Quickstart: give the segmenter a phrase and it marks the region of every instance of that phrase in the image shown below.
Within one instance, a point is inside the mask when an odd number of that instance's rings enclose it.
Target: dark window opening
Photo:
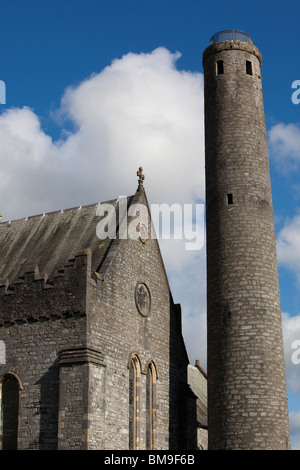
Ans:
[[[246,72],[248,75],[252,75],[252,63],[250,61],[246,61]]]
[[[140,381],[141,371],[139,359],[135,354],[131,358],[129,368],[129,450],[139,450],[140,430],[140,426],[139,422],[140,416]]]
[[[153,384],[151,371],[150,367],[148,367],[146,379],[146,449],[150,451],[153,447],[152,446],[152,436],[153,428],[152,413],[153,405],[152,386]]]
[[[233,195],[231,194],[227,194],[227,201],[228,205],[232,205],[233,203]]]
[[[156,372],[154,364],[151,362],[148,366],[147,370],[146,381],[146,450],[154,450],[156,447]]]
[[[224,73],[224,69],[223,60],[219,60],[218,62],[217,60],[217,75],[223,74]]]
[[[4,378],[2,385],[2,393],[1,408],[2,414],[1,419],[2,423],[2,450],[17,450],[18,430],[19,401],[19,385],[17,379],[11,374],[7,374]]]
[[[131,361],[129,371],[129,449],[135,449],[136,441],[136,373],[135,366],[132,360]]]

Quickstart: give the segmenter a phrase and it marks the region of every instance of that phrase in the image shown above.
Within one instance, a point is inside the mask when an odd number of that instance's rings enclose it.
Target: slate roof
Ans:
[[[78,250],[90,248],[92,255],[92,272],[97,270],[103,261],[111,244],[112,240],[100,240],[96,233],[96,226],[101,219],[96,213],[98,203],[79,207],[34,216],[9,222],[0,223],[0,283],[12,283],[20,276],[27,272],[32,271],[37,267],[41,275],[47,273],[49,279],[65,266],[71,258],[72,260]],[[105,202],[112,204],[116,207],[118,199]]]
[[[207,428],[207,377],[205,372],[199,364],[196,360],[196,366],[188,365],[188,383],[193,391],[197,398],[197,418],[198,424],[202,427]]]

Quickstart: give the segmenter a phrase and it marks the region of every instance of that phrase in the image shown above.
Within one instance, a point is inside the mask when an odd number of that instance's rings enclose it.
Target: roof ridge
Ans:
[[[15,219],[3,221],[1,221],[0,226],[1,227],[2,225],[9,224],[16,222],[30,220],[30,219],[44,217],[48,215],[63,213],[68,212],[74,210],[78,210],[88,208],[99,205],[100,204],[106,204],[114,202],[118,200],[118,198],[114,198],[109,200],[96,202],[88,204],[76,206],[70,208],[66,208],[58,210],[51,211],[37,214],[26,216]]]

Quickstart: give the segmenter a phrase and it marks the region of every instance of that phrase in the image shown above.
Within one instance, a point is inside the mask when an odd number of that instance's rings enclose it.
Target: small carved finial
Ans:
[[[138,190],[141,190],[143,188],[143,184],[145,177],[143,173],[143,168],[141,167],[139,167],[139,170],[137,172],[137,176],[139,177],[138,182],[139,183]]]

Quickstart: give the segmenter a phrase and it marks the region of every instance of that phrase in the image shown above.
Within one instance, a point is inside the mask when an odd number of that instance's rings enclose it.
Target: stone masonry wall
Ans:
[[[283,449],[289,447],[289,433],[279,291],[271,191],[261,79],[261,54],[252,44],[235,41],[226,41],[208,47],[203,55],[205,82],[205,116],[207,247],[208,385],[208,429],[209,449]],[[246,73],[246,61],[251,62],[252,74]],[[223,69],[217,65],[217,61],[223,61]]]
[[[133,352],[139,357],[141,366],[139,441],[141,450],[146,448],[146,420],[145,416],[146,398],[146,365],[153,360],[157,371],[156,396],[156,440],[158,449],[178,448],[180,440],[178,406],[179,380],[180,373],[186,374],[187,360],[184,349],[178,319],[172,305],[169,287],[156,240],[150,240],[145,243],[128,239],[120,242],[119,248],[115,252],[112,263],[107,268],[105,274],[101,271],[96,284],[91,293],[89,323],[88,329],[90,335],[89,346],[101,350],[105,358],[106,370],[105,414],[105,449],[129,449],[129,357]],[[145,284],[149,290],[151,298],[150,314],[143,315],[138,311],[135,298],[136,287],[139,282]]]
[[[85,343],[86,317],[86,295],[85,288],[86,276],[81,277],[81,267],[77,265],[77,259],[66,267],[64,272],[60,273],[51,283],[45,283],[44,279],[37,273],[28,273],[21,278],[7,290],[3,285],[0,297],[0,338],[6,345],[6,363],[0,365],[0,380],[7,372],[12,372],[18,376],[22,385],[20,393],[18,448],[28,450],[58,449],[59,384],[59,366],[60,352],[64,349],[70,347],[82,347]]]
[[[186,429],[186,418],[185,389],[188,359],[181,333],[181,310],[173,304],[164,267],[156,239],[145,242],[129,240],[116,241],[99,273],[91,273],[91,254],[88,249],[78,253],[50,283],[36,270],[21,277],[12,286],[0,285],[0,339],[6,345],[6,364],[0,365],[0,388],[2,377],[9,372],[16,374],[21,381],[19,418],[18,445],[19,449],[118,449],[129,449],[129,359],[134,352],[141,363],[140,398],[139,447],[146,448],[146,379],[147,367],[151,363],[156,376],[154,405],[156,418],[154,425],[155,444],[157,449],[171,449],[186,448],[185,438],[196,433],[196,429]],[[138,311],[135,292],[138,283],[142,283],[150,291],[151,307],[149,312]],[[142,193],[137,199],[147,203]]]

